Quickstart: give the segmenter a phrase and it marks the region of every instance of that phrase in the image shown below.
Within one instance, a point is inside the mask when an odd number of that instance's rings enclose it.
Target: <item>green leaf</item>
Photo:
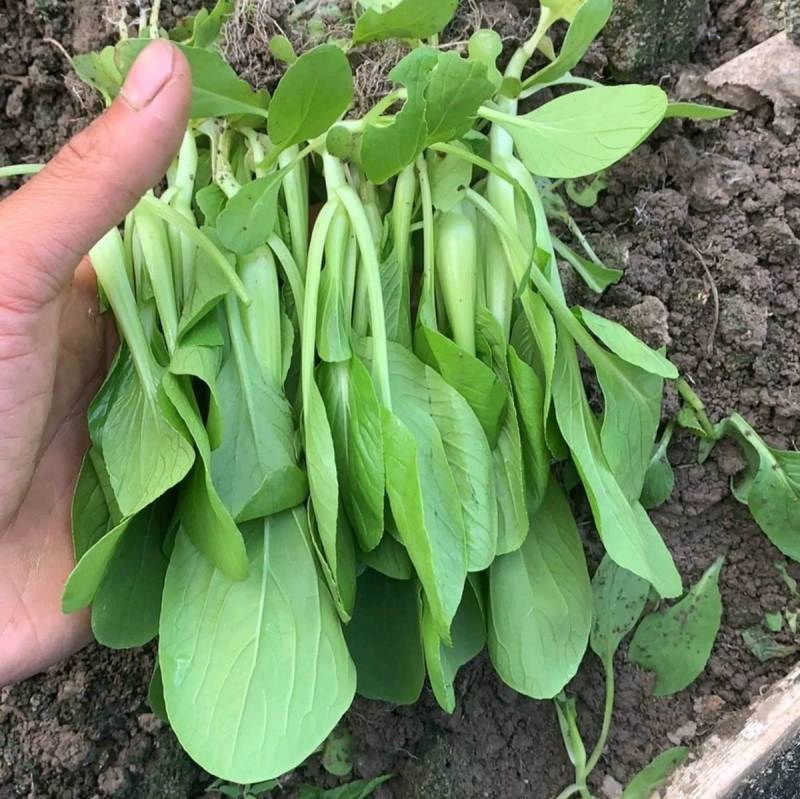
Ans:
[[[345,627],[345,634],[350,652],[355,662],[358,679],[358,692],[363,696],[397,704],[412,704],[417,701],[424,683],[425,667],[420,629],[420,605],[418,584],[412,580],[396,581],[368,568],[359,578],[356,603],[351,622]]]
[[[389,780],[393,778],[393,775],[384,775],[368,781],[357,781],[347,786],[331,789],[325,799],[366,799],[370,796],[382,785]]]
[[[545,385],[544,402],[544,411],[545,425],[552,416],[550,409],[552,390],[552,379],[557,348],[557,333],[555,323],[545,302],[538,293],[526,293],[526,314],[520,314],[512,329],[511,342],[520,358],[530,366],[540,369],[543,375]],[[560,461],[567,457],[566,447],[560,437],[554,441],[551,430],[546,428],[547,442],[552,454]],[[530,313],[531,322],[525,317]]]
[[[297,366],[294,358],[295,348],[295,331],[294,324],[286,314],[281,310],[281,333],[282,347],[281,360],[282,362],[280,380],[281,385],[286,385],[289,374],[293,366]]]
[[[588,0],[540,0],[541,6],[549,11],[551,19],[555,21],[562,19],[571,22],[575,19],[576,15],[580,9]]]
[[[380,268],[381,286],[385,312],[385,326],[388,339],[411,349],[412,345],[410,289],[408,277],[401,264],[396,251],[394,249],[381,261]]]
[[[352,736],[345,730],[334,730],[325,742],[322,757],[322,766],[329,774],[340,777],[346,776],[352,772],[353,768]]]
[[[528,533],[523,456],[521,439],[516,408],[512,407],[506,415],[506,419],[493,453],[498,511],[498,532],[497,555],[507,554],[519,548]]]
[[[327,566],[332,584],[332,591],[341,598],[345,614],[349,616],[352,611],[352,604],[344,598],[350,594],[346,584],[350,579],[349,568],[345,572],[342,588],[339,588],[339,569],[341,553],[342,519],[339,510],[340,495],[338,473],[333,435],[324,402],[316,383],[312,381],[310,393],[304,399],[304,435],[310,499],[316,521],[321,548],[320,554]]]
[[[224,362],[217,380],[217,391],[221,412],[223,433],[222,442],[211,456],[211,475],[220,497],[236,521],[247,521],[291,508],[304,500],[309,492],[306,476],[297,464],[294,426],[291,409],[276,381],[260,367],[250,346],[242,335],[234,338],[235,343]]]
[[[466,549],[470,570],[481,570],[495,555],[497,536],[497,514],[491,451],[476,416],[465,400],[436,373],[403,348],[390,342],[388,348],[390,379],[394,413],[384,412],[384,436],[387,465],[387,492],[398,529],[425,590],[427,598],[444,640],[448,640],[448,629],[461,597],[465,575],[461,561]],[[361,355],[367,362],[371,357],[371,341],[360,341]]]
[[[266,117],[269,104],[269,95],[265,92],[255,92],[245,81],[241,80],[217,51],[177,44],[189,63],[192,79],[192,102],[190,112],[190,118],[222,117],[233,115],[249,114]],[[136,58],[151,41],[150,39],[128,39],[120,42],[116,47],[116,60],[123,77],[127,74]]]
[[[226,196],[216,183],[211,183],[195,193],[195,201],[203,216],[206,225],[215,226],[218,218],[225,206],[227,202]]]
[[[780,612],[766,612],[764,615],[764,625],[769,632],[778,633],[782,630],[783,624],[783,617]]]
[[[256,783],[249,786],[249,791],[257,797],[259,797],[277,788],[281,788],[281,783],[277,778]]]
[[[673,493],[675,482],[675,474],[669,461],[666,448],[659,445],[655,450],[648,466],[640,498],[640,502],[644,508],[648,510],[657,507],[666,502]]]
[[[275,146],[285,148],[321,135],[348,109],[353,97],[353,79],[349,63],[343,51],[335,45],[321,45],[303,54],[287,71],[275,90],[269,114],[268,127],[270,138]]]
[[[463,198],[472,181],[473,165],[468,161],[452,153],[447,154],[429,151],[428,166],[433,204],[436,209],[443,212],[451,211]],[[468,152],[466,145],[456,141],[452,146],[463,152]]]
[[[291,66],[298,58],[291,42],[285,35],[276,35],[269,39],[268,49],[271,55],[276,59]]]
[[[278,212],[278,198],[284,173],[279,171],[246,184],[241,189],[227,204],[217,218],[216,227],[219,239],[225,248],[241,256],[249,254],[265,243],[275,228]]]
[[[438,0],[434,3],[423,0],[401,0],[397,4],[381,13],[370,8],[357,19],[352,41],[355,45],[395,38],[400,39],[423,39],[439,33],[452,20],[457,8],[458,0]]]
[[[798,646],[779,643],[759,625],[742,630],[742,638],[745,645],[750,652],[762,663],[795,655],[798,651]]]
[[[704,669],[712,650],[721,621],[722,605],[718,584],[719,574],[725,558],[719,557],[682,600],[664,612],[650,614],[640,624],[631,642],[628,654],[629,660],[656,673],[654,695],[663,696],[676,693],[691,684]]]
[[[797,532],[800,527],[800,453],[770,448],[740,414],[734,414],[722,425],[725,431],[733,434],[742,446],[748,465],[742,474],[737,476],[734,482],[734,494],[742,501],[747,502],[754,519],[773,544],[785,555],[795,560],[800,560],[800,541]]]
[[[196,254],[194,283],[189,301],[184,307],[179,324],[179,337],[184,335],[189,331],[215,307],[230,291],[230,284],[207,252],[202,249],[198,249]],[[215,228],[205,226],[202,231],[218,248],[220,244]],[[225,256],[233,267],[235,263],[235,257],[232,253],[225,251]]]
[[[155,666],[148,688],[148,702],[153,713],[165,724],[169,724],[164,698],[163,685],[160,668],[157,660]]]
[[[95,462],[101,456],[98,450],[94,449],[84,456],[73,496],[71,511],[71,525],[74,551],[76,562],[80,560],[92,546],[104,536],[114,525],[108,503]]]
[[[690,750],[686,747],[675,747],[667,750],[659,755],[633,778],[623,793],[622,799],[649,799],[658,788],[662,786],[673,771],[687,759]]]
[[[243,526],[251,572],[245,582],[231,582],[209,564],[183,533],[179,533],[167,574],[162,607],[159,654],[167,709],[174,732],[190,756],[206,770],[227,780],[246,784],[275,778],[298,765],[324,741],[353,700],[356,676],[330,596],[317,573],[303,506]]]
[[[487,637],[486,624],[483,609],[469,580],[451,628],[452,645],[448,646],[442,642],[437,632],[435,622],[423,602],[422,625],[422,636],[427,669],[432,689],[437,701],[444,711],[451,714],[455,708],[454,683],[458,670],[479,654],[485,646]]]
[[[677,368],[659,352],[649,347],[618,323],[601,316],[585,308],[578,307],[575,312],[578,317],[595,336],[620,358],[628,363],[638,367],[651,374],[658,375],[666,379],[676,380],[679,375]]]
[[[594,177],[590,182],[582,181],[582,186],[578,189],[577,181],[573,180],[566,181],[565,186],[565,190],[569,198],[578,205],[584,208],[592,208],[597,204],[600,193],[608,187],[608,181],[602,173]]]
[[[602,352],[591,356],[605,400],[601,431],[601,447],[616,481],[629,501],[634,502],[639,499],[652,454],[660,422],[663,391],[663,379],[628,363],[611,353]]]
[[[433,369],[469,403],[484,431],[491,447],[495,446],[504,420],[509,397],[507,389],[491,368],[438,332],[419,324],[415,332],[415,353],[421,361]]]
[[[90,605],[106,573],[110,562],[123,535],[132,523],[136,524],[140,523],[140,517],[147,512],[145,511],[136,516],[126,519],[109,531],[84,553],[69,576],[62,597],[62,613],[73,613]]]
[[[73,68],[80,79],[101,93],[106,103],[109,104],[118,93],[121,87],[123,78],[115,61],[115,47],[107,46],[99,52],[75,55],[71,60]]]
[[[334,444],[342,501],[361,548],[366,551],[374,549],[383,537],[385,485],[384,454],[381,421],[381,408],[370,376],[360,359],[354,356],[349,362],[335,364],[321,363],[317,372],[317,381],[326,409]]]
[[[100,448],[110,484],[122,517],[129,517],[141,510],[182,480],[194,463],[195,451],[178,428],[182,425],[174,408],[159,387],[154,396],[146,392],[135,373],[131,359],[126,350],[120,361],[116,392],[107,410],[102,428],[94,430],[93,443]]]
[[[497,61],[503,51],[503,42],[500,36],[496,31],[489,29],[479,29],[472,34],[468,43],[468,53],[471,60],[481,63],[486,67],[487,77],[494,87],[499,89],[503,81],[503,75],[497,67]]]
[[[620,486],[605,456],[597,429],[597,422],[588,405],[574,349],[566,334],[561,329],[553,382],[553,396],[559,427],[567,443],[587,494],[599,533],[608,554],[621,566],[649,581],[662,596],[675,597],[681,593],[681,580],[670,554],[656,529],[639,503],[631,503]],[[647,459],[651,451],[648,447]]]
[[[223,27],[234,11],[235,0],[218,0],[213,10],[205,15],[198,14],[195,18],[191,43],[196,47],[203,48],[211,48],[217,43]]]
[[[721,434],[720,430],[722,423],[716,426],[719,429],[712,428],[711,433],[706,429],[701,421],[697,411],[688,404],[683,404],[676,417],[676,423],[682,428],[687,430],[700,439],[698,458],[699,463],[703,464],[718,441]]]
[[[576,673],[584,654],[590,631],[592,615],[592,593],[582,543],[566,499],[556,481],[552,478],[540,509],[530,517],[530,533],[517,552],[498,557],[490,568],[489,650],[492,662],[500,677],[515,690],[533,698],[551,698],[557,695]]]
[[[578,9],[565,37],[557,58],[525,81],[524,88],[555,81],[564,76],[580,62],[591,44],[606,24],[613,10],[613,0],[587,0]]]
[[[522,452],[525,465],[528,497],[532,510],[536,509],[543,500],[550,478],[550,457],[545,440],[544,417],[544,386],[535,370],[519,358],[513,346],[509,348],[508,358],[523,446]]]
[[[645,607],[650,591],[650,584],[646,581],[618,565],[606,555],[601,562],[592,579],[593,607],[593,618],[590,645],[595,654],[606,664],[610,666],[613,662],[614,655],[624,637],[633,629]]]
[[[167,565],[162,549],[162,542],[168,527],[174,504],[167,498],[161,498],[141,512],[121,537],[106,567],[102,581],[93,597],[91,619],[92,631],[97,641],[106,647],[120,649],[140,647],[156,637],[158,630],[161,599]]]
[[[343,786],[326,790],[313,786],[302,786],[298,799],[366,799],[373,794],[376,789],[394,776],[392,775],[385,775],[369,781],[358,780]]]
[[[697,120],[716,120],[730,117],[736,114],[736,110],[725,108],[686,102],[671,102],[668,105],[664,118],[683,118]]]
[[[363,564],[388,577],[398,580],[409,580],[414,576],[413,565],[404,546],[395,538],[395,534],[385,534],[376,548],[368,552],[359,552],[359,559]]]
[[[364,171],[372,183],[381,184],[412,163],[425,148],[427,135],[425,91],[432,71],[438,62],[439,52],[422,46],[414,50],[396,65],[389,74],[389,79],[407,88],[407,99],[402,109],[389,124],[368,124],[363,135],[361,149],[361,158]]]
[[[342,513],[338,514],[336,521],[335,540],[328,542],[328,547],[335,546],[335,561],[329,564],[319,531],[319,524],[312,507],[309,507],[309,524],[312,535],[312,541],[322,573],[332,597],[341,621],[346,624],[350,621],[355,603],[356,587],[356,546],[353,534],[346,516]]]
[[[487,78],[487,70],[484,64],[462,58],[455,52],[440,53],[438,62],[430,77],[426,92],[426,120],[428,133],[427,143],[447,142],[461,137],[471,129],[479,107],[495,93],[495,87]]]
[[[517,407],[514,400],[512,383],[508,365],[508,346],[504,332],[490,312],[483,308],[479,308],[476,317],[476,338],[479,355],[492,365],[497,375],[503,380],[509,395],[508,405],[496,445],[492,453],[493,457],[498,513],[498,532],[497,555],[506,554],[519,548],[528,533],[528,519],[522,445]]]
[[[553,699],[563,743],[571,763],[580,768],[584,768],[587,758],[584,744],[580,732],[576,697],[569,697],[563,692]]]
[[[320,360],[331,363],[347,361],[352,356],[351,339],[351,321],[346,312],[343,284],[343,264],[347,247],[348,223],[345,208],[340,206],[334,219],[332,229],[334,233],[329,236],[326,255],[327,267],[321,272],[321,278],[318,305],[316,346]],[[337,222],[343,222],[344,228],[337,229]],[[336,243],[344,244],[342,249],[337,251]],[[336,241],[336,233],[343,233],[342,237]]]
[[[187,376],[194,376],[204,381],[210,389],[212,407],[219,361],[216,353],[205,347],[182,345],[176,351],[170,366],[171,373],[179,377],[165,376],[165,390],[177,408],[195,443],[199,457],[180,491],[178,505],[181,526],[197,549],[231,580],[244,580],[248,571],[247,556],[241,534],[230,513],[221,500],[211,478],[211,444]]]
[[[570,93],[554,99],[530,113],[514,118],[504,115],[491,116],[512,135],[525,166],[535,175],[554,178],[578,178],[606,169],[636,148],[662,121],[667,105],[666,94],[657,86],[628,85],[591,88]]]
[[[429,417],[421,417],[415,425],[413,434],[394,414],[384,410],[382,421],[386,463],[387,494],[400,535],[424,589],[441,637],[446,640],[452,620],[457,610],[467,573],[467,551],[464,524],[454,479],[448,465],[439,431]]]
[[[441,377],[406,350],[394,344],[389,344],[389,360],[392,397],[396,398],[395,411],[399,417],[413,433],[420,448],[429,446],[428,442],[423,443],[428,422],[432,420],[441,439],[444,455],[456,487],[456,498],[461,506],[468,553],[468,567],[470,571],[479,571],[487,567],[496,553],[497,529],[497,517],[491,449],[476,416],[465,399]]]
[[[617,283],[624,274],[622,270],[607,267],[601,263],[581,257],[561,241],[554,237],[553,242],[557,253],[571,265],[585,283],[596,293],[603,293],[609,286]]]
[[[789,592],[794,598],[800,598],[800,591],[798,591],[798,583],[788,572],[786,564],[779,561],[774,564],[775,569],[776,569]]]

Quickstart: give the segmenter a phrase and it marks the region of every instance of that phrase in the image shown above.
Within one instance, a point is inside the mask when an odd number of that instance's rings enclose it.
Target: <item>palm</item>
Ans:
[[[19,353],[17,380],[3,380],[4,392],[0,397],[0,439],[21,439],[35,458],[12,471],[0,494],[0,561],[7,579],[0,581],[0,649],[11,656],[9,680],[53,661],[75,649],[88,638],[85,615],[65,616],[60,613],[60,594],[73,562],[70,528],[70,508],[73,485],[88,444],[86,409],[102,378],[109,340],[106,324],[97,314],[93,273],[87,261],[78,268],[73,285],[57,297],[46,310],[29,319],[23,314],[0,323],[6,341],[14,341]]]
[[[177,151],[186,128],[191,98],[190,68],[181,52],[165,40],[155,40],[136,59],[117,98],[100,118],[79,134],[36,176],[0,203],[0,240],[4,243],[0,265],[0,686],[33,674],[78,648],[90,638],[86,614],[65,617],[60,611],[60,593],[74,562],[69,528],[72,488],[88,443],[86,411],[107,365],[106,352],[115,339],[97,313],[94,274],[88,261],[79,259],[131,211],[140,197],[161,180]]]

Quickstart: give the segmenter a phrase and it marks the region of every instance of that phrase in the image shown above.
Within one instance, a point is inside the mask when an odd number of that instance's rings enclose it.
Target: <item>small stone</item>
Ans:
[[[768,308],[738,295],[721,297],[720,309],[719,332],[723,340],[745,352],[760,352],[767,338],[767,332]]]
[[[693,740],[697,735],[698,727],[697,723],[693,721],[688,721],[673,732],[668,734],[667,737],[670,742],[677,746],[684,742]]]
[[[604,775],[601,786],[601,794],[608,799],[620,799],[623,794],[623,787],[621,783],[616,780],[612,775]]]
[[[800,242],[795,236],[790,226],[786,221],[773,217],[764,222],[758,230],[758,238],[765,251],[770,253],[771,259],[782,263],[789,257],[800,255]]]
[[[112,796],[116,794],[126,786],[128,782],[127,774],[125,768],[114,766],[108,768],[99,775],[98,780],[98,788],[101,794],[107,796]]]
[[[50,723],[43,723],[36,734],[29,740],[28,745],[31,753],[49,765],[73,770],[79,768],[86,762],[91,750],[91,746],[87,738],[75,731]]]
[[[757,184],[753,168],[747,163],[721,157],[711,157],[702,160],[692,175],[689,191],[691,205],[698,210],[705,211],[724,209],[728,207],[735,197],[752,188]]]
[[[490,733],[484,742],[483,751],[491,755],[496,754],[506,748],[506,741],[501,736],[496,733]]]
[[[745,690],[748,686],[748,679],[746,674],[738,673],[732,676],[730,680],[731,687],[736,691],[741,692]]]
[[[640,337],[650,346],[656,348],[663,346],[668,346],[673,342],[669,333],[669,313],[663,302],[657,296],[645,296],[641,302],[630,307],[626,315],[626,321],[633,332]]]
[[[145,732],[151,734],[155,734],[165,725],[159,717],[152,713],[144,713],[137,716],[137,721],[141,729]]]
[[[692,99],[706,92],[705,77],[691,68],[686,68],[680,75],[677,81],[674,92],[677,99]]]
[[[6,115],[11,119],[21,116],[24,110],[24,99],[26,87],[24,83],[18,83],[10,94],[6,103]]]
[[[63,702],[73,697],[80,695],[85,691],[87,680],[86,672],[82,670],[78,670],[59,685],[58,692],[58,701]]]
[[[731,441],[721,441],[714,451],[714,456],[717,464],[723,474],[730,477],[737,474],[744,469],[747,464],[738,447]]]

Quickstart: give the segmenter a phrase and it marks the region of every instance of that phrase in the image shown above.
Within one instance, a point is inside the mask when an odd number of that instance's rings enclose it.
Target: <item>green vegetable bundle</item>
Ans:
[[[638,618],[652,587],[663,598],[682,594],[681,577],[640,499],[657,493],[658,437],[664,381],[678,378],[674,365],[616,323],[566,301],[557,264],[564,263],[598,293],[622,274],[599,261],[567,210],[561,191],[582,198],[572,181],[602,171],[634,149],[668,116],[722,116],[725,112],[669,103],[660,87],[633,85],[606,87],[570,74],[612,13],[611,0],[543,0],[536,32],[500,72],[501,38],[489,29],[473,34],[466,55],[437,47],[437,37],[455,13],[457,1],[364,2],[350,43],[322,44],[297,57],[284,39],[272,44],[289,66],[271,98],[240,81],[214,44],[232,3],[223,0],[173,34],[191,65],[194,87],[190,126],[161,196],[151,194],[91,252],[102,296],[115,318],[123,344],[88,416],[92,443],[74,493],[73,532],[78,563],[64,592],[65,611],[91,606],[93,633],[107,647],[135,647],[159,637],[159,663],[150,696],[191,756],[213,775],[245,783],[269,780],[298,765],[321,744],[348,708],[355,693],[396,703],[415,702],[427,677],[442,708],[453,711],[455,673],[486,646],[500,678],[527,697],[555,698],[577,768],[577,793],[597,758],[576,755],[574,709],[561,693],[578,668],[590,640],[610,672],[613,651]],[[409,51],[388,75],[396,88],[361,118],[347,118],[354,92],[348,48],[395,38]],[[148,38],[143,36],[74,60],[79,73],[110,100]],[[607,554],[592,590],[580,535],[564,491],[583,489]],[[578,353],[585,355],[602,392],[601,414],[588,401]],[[712,633],[718,565],[707,580]],[[548,35],[555,24],[568,26],[557,54]]]

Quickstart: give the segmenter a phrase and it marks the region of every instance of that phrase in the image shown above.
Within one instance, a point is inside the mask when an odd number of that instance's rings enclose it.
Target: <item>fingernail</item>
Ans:
[[[147,46],[138,57],[134,63],[125,81],[121,93],[127,104],[137,111],[141,110],[153,100],[172,77],[174,57],[174,48],[167,40],[160,39]]]

